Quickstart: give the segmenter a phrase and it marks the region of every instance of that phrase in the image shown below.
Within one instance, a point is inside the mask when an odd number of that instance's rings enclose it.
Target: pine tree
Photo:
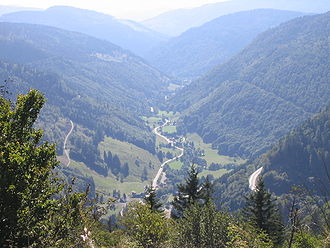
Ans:
[[[203,197],[206,203],[212,202],[213,200],[212,196],[214,192],[213,187],[213,185],[208,176],[202,186],[203,190]]]
[[[125,163],[124,164],[121,169],[121,174],[122,172],[123,177],[125,177],[129,176],[129,166],[127,162]]]
[[[141,179],[142,182],[148,180],[148,171],[146,167],[145,166],[142,172]]]
[[[198,173],[195,166],[193,166],[195,165],[191,166],[190,170],[184,184],[179,184],[178,187],[178,195],[174,197],[174,199],[172,203],[173,206],[171,214],[173,218],[179,218],[183,217],[184,210],[188,208],[192,205],[196,203],[202,204],[205,203],[205,195],[203,186],[199,181],[198,177]]]
[[[111,170],[114,175],[118,175],[120,171],[121,163],[119,157],[116,155],[114,155],[112,159]]]
[[[261,177],[258,181],[256,188],[246,199],[246,205],[243,211],[245,218],[250,221],[254,226],[267,233],[274,243],[276,245],[280,245],[283,241],[283,235],[284,227],[281,220],[281,216],[280,212],[275,203],[276,199],[273,198],[271,194],[265,188],[264,182]]]
[[[155,212],[163,212],[163,205],[160,200],[157,196],[156,190],[152,185],[148,186],[147,187],[145,193],[144,202],[149,205],[151,210]]]

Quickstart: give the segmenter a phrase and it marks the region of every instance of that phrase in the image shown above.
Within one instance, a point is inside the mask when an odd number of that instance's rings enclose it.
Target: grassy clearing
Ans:
[[[157,115],[163,117],[165,117],[170,118],[174,116],[174,112],[172,111],[167,112],[169,111],[159,111]]]
[[[207,177],[209,175],[213,175],[215,179],[217,179],[221,177],[225,174],[229,172],[230,172],[230,170],[222,169],[218,169],[220,170],[213,171],[207,170],[203,170],[199,175],[200,177],[204,177],[202,176]]]
[[[166,126],[162,128],[162,131],[166,133],[173,134],[171,133],[176,133],[177,131],[177,130],[176,126]]]
[[[180,161],[174,161],[168,164],[171,169],[174,170],[180,170],[182,167],[183,163]]]
[[[70,167],[71,167],[78,170],[84,175],[88,177],[92,177],[95,183],[96,189],[97,191],[102,193],[106,195],[111,195],[114,189],[119,190],[123,193],[129,194],[133,191],[134,191],[139,193],[144,191],[144,186],[150,183],[146,181],[142,183],[141,181],[133,182],[127,182],[121,183],[115,179],[112,175],[105,177],[88,168],[85,164],[80,162],[72,161],[70,165]]]
[[[161,120],[162,122],[162,118],[158,117],[153,117],[155,116],[151,117],[146,117],[144,116],[141,118],[149,124],[158,124]]]
[[[178,112],[174,113],[173,111],[159,111],[157,115],[159,117],[168,119],[172,120],[172,121],[177,119],[179,117],[180,113]]]
[[[168,142],[163,138],[157,135],[156,136],[156,147],[157,147],[161,144],[168,144]]]
[[[140,118],[146,122],[144,123],[152,129],[152,131],[155,127],[159,126],[162,121],[162,118],[153,116],[154,117],[149,117],[143,116]]]
[[[206,160],[209,166],[212,163],[216,163],[224,165],[229,164],[237,164],[237,165],[241,164],[245,162],[246,161],[240,158],[219,155],[217,150],[213,149],[211,144],[205,144],[202,139],[198,134],[194,133],[192,134],[187,134],[186,138],[187,138],[188,141],[193,141],[195,145],[196,148],[199,148],[205,151],[205,156],[201,158]]]
[[[110,151],[114,156],[115,154],[120,158],[121,164],[128,163],[129,167],[129,177],[124,179],[124,182],[128,181],[133,182],[140,181],[141,176],[143,172],[144,168],[146,168],[148,173],[148,180],[152,180],[159,168],[161,164],[157,157],[149,152],[130,143],[120,141],[109,137],[105,137],[104,141],[99,144],[99,151],[102,156],[104,151]]]

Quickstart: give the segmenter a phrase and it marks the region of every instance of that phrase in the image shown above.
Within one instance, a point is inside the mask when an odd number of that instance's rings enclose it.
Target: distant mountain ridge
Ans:
[[[154,152],[155,146],[155,137],[141,120],[140,116],[150,112],[150,106],[163,100],[169,81],[166,76],[147,64],[140,58],[125,50],[104,40],[99,40],[90,36],[46,26],[30,24],[0,23],[0,58],[3,62],[2,67],[2,79],[12,78],[18,82],[17,88],[27,89],[32,86],[44,91],[51,101],[45,108],[44,125],[41,126],[52,139],[60,144],[63,140],[58,138],[63,137],[63,119],[70,119],[75,123],[77,132],[72,136],[73,147],[72,152],[76,160],[84,162],[92,167],[98,160],[97,145],[107,136],[132,143],[150,152]],[[57,85],[54,89],[52,83]]]
[[[79,32],[93,36],[97,38],[106,40],[131,51],[140,56],[144,55],[146,51],[164,41],[168,38],[158,33],[132,21],[119,20],[109,15],[100,13],[94,11],[65,6],[55,6],[42,11],[23,11],[7,14],[0,17],[0,21],[5,22],[25,23],[46,25],[73,31]]]
[[[316,1],[305,0],[231,0],[210,4],[202,5],[204,6],[188,9],[179,9],[163,13],[157,16],[143,21],[142,23],[146,26],[152,29],[170,36],[177,36],[190,28],[199,26],[220,16],[237,12],[242,11],[264,8],[268,8],[286,10],[310,13],[323,13],[330,10],[330,2],[327,0],[314,0]]]
[[[169,101],[169,105],[175,110],[182,111],[182,116],[179,122],[180,131],[196,132],[201,135],[206,143],[211,143],[223,154],[236,155],[246,157],[254,157],[264,152],[280,137],[328,104],[330,93],[330,68],[329,64],[330,52],[329,37],[330,11],[326,14],[302,17],[295,19],[263,33],[249,46],[226,63],[221,65],[180,91]]]
[[[305,14],[297,12],[268,9],[257,9],[259,10],[245,11],[219,17],[199,27],[192,28],[177,37],[171,39],[159,47],[152,50],[147,57],[148,61],[167,74],[182,78],[194,79],[211,69],[215,66],[225,61],[237,53],[246,46],[260,33],[281,23]]]

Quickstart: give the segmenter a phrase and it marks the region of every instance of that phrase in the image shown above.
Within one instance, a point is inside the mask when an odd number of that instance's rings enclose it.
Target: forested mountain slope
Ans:
[[[330,89],[329,79],[330,75],[330,47],[329,40],[330,12],[325,14],[298,18],[263,33],[249,46],[236,56],[226,63],[216,68],[205,76],[195,81],[178,93],[169,102],[173,109],[183,111],[180,125],[181,131],[197,132],[201,135],[206,143],[213,143],[213,146],[218,148],[222,154],[238,155],[246,157],[256,156],[268,149],[270,145],[294,127],[317,112],[329,103]]]
[[[103,95],[107,95],[111,92],[111,96],[118,99],[112,102],[123,101],[129,101],[126,107],[136,110],[144,107],[149,99],[153,100],[157,100],[159,96],[166,87],[169,79],[138,57],[127,51],[111,43],[78,33],[63,30],[46,26],[27,24],[0,23],[1,51],[1,59],[11,62],[25,64],[36,67],[40,70],[52,71],[70,79],[70,84],[82,93],[87,92],[96,96],[101,100]]]
[[[108,15],[89,10],[80,9],[72,7],[62,6],[55,6],[43,11],[23,11],[7,14],[0,17],[0,21],[7,22],[26,23],[47,25],[72,31],[80,32],[102,39],[109,41],[133,52],[141,56],[152,47],[167,39],[165,36],[149,29],[140,24],[129,21],[120,20]]]
[[[73,153],[77,159],[88,164],[93,164],[99,155],[97,151],[97,144],[103,140],[105,135],[134,144],[153,153],[155,138],[139,116],[150,111],[150,106],[163,98],[169,79],[132,54],[108,42],[99,40],[88,36],[45,26],[26,24],[0,23],[0,60],[4,61],[1,65],[1,80],[11,79],[16,89],[26,90],[30,87],[39,89],[44,92],[49,99],[41,119],[44,124],[40,126],[45,129],[50,140],[62,143],[67,129],[67,123],[70,118],[76,125],[76,131],[72,137]]]
[[[268,8],[286,10],[303,12],[314,13],[323,13],[330,10],[330,2],[327,0],[313,0],[315,1],[306,0],[231,0],[221,1],[214,3],[203,5],[199,7],[187,9],[178,9],[166,12],[141,22],[146,26],[159,32],[173,36],[177,36],[191,28],[200,26],[205,23],[223,15],[234,13],[236,12],[250,10],[264,8]]]
[[[264,154],[254,161],[244,165],[219,179],[215,182],[217,204],[228,207],[234,210],[242,206],[244,200],[243,196],[249,191],[248,186],[248,177],[258,168],[263,167],[262,175],[265,180],[267,188],[278,196],[291,193],[292,187],[299,186],[310,191],[314,194],[324,196],[324,193],[329,194],[326,187],[330,182],[330,111],[330,105],[325,110],[317,114],[305,122],[299,127],[293,130],[279,141],[271,150]]]
[[[324,185],[329,185],[330,181],[330,105],[325,111],[318,114],[303,124],[301,127],[294,130],[284,138],[265,155],[255,163],[258,167],[261,166],[265,167],[264,175],[266,182],[272,191],[279,195],[287,193],[294,186],[303,186],[310,190],[314,190],[320,194],[324,192]]]
[[[206,72],[215,66],[225,61],[245,47],[260,33],[281,23],[297,17],[303,15],[302,13],[269,9],[260,9],[258,10],[246,11],[223,16],[215,19],[199,27],[190,29],[179,36],[171,39],[167,42],[159,47],[157,47],[151,51],[147,58],[151,63],[167,74],[184,78],[195,78]]]

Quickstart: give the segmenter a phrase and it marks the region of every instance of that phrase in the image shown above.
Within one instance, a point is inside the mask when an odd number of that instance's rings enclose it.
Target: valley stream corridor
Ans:
[[[175,146],[173,142],[169,139],[160,133],[160,129],[165,126],[170,122],[168,121],[170,120],[166,119],[165,123],[158,127],[154,128],[153,132],[160,137],[164,139],[170,144],[170,143],[177,149],[181,151],[181,152],[179,155],[167,160],[162,163],[157,173],[152,182],[152,187],[154,188],[158,188],[159,185],[158,184],[159,179],[163,172],[163,169],[166,164],[176,160],[183,156],[184,152],[184,149],[179,147]]]

